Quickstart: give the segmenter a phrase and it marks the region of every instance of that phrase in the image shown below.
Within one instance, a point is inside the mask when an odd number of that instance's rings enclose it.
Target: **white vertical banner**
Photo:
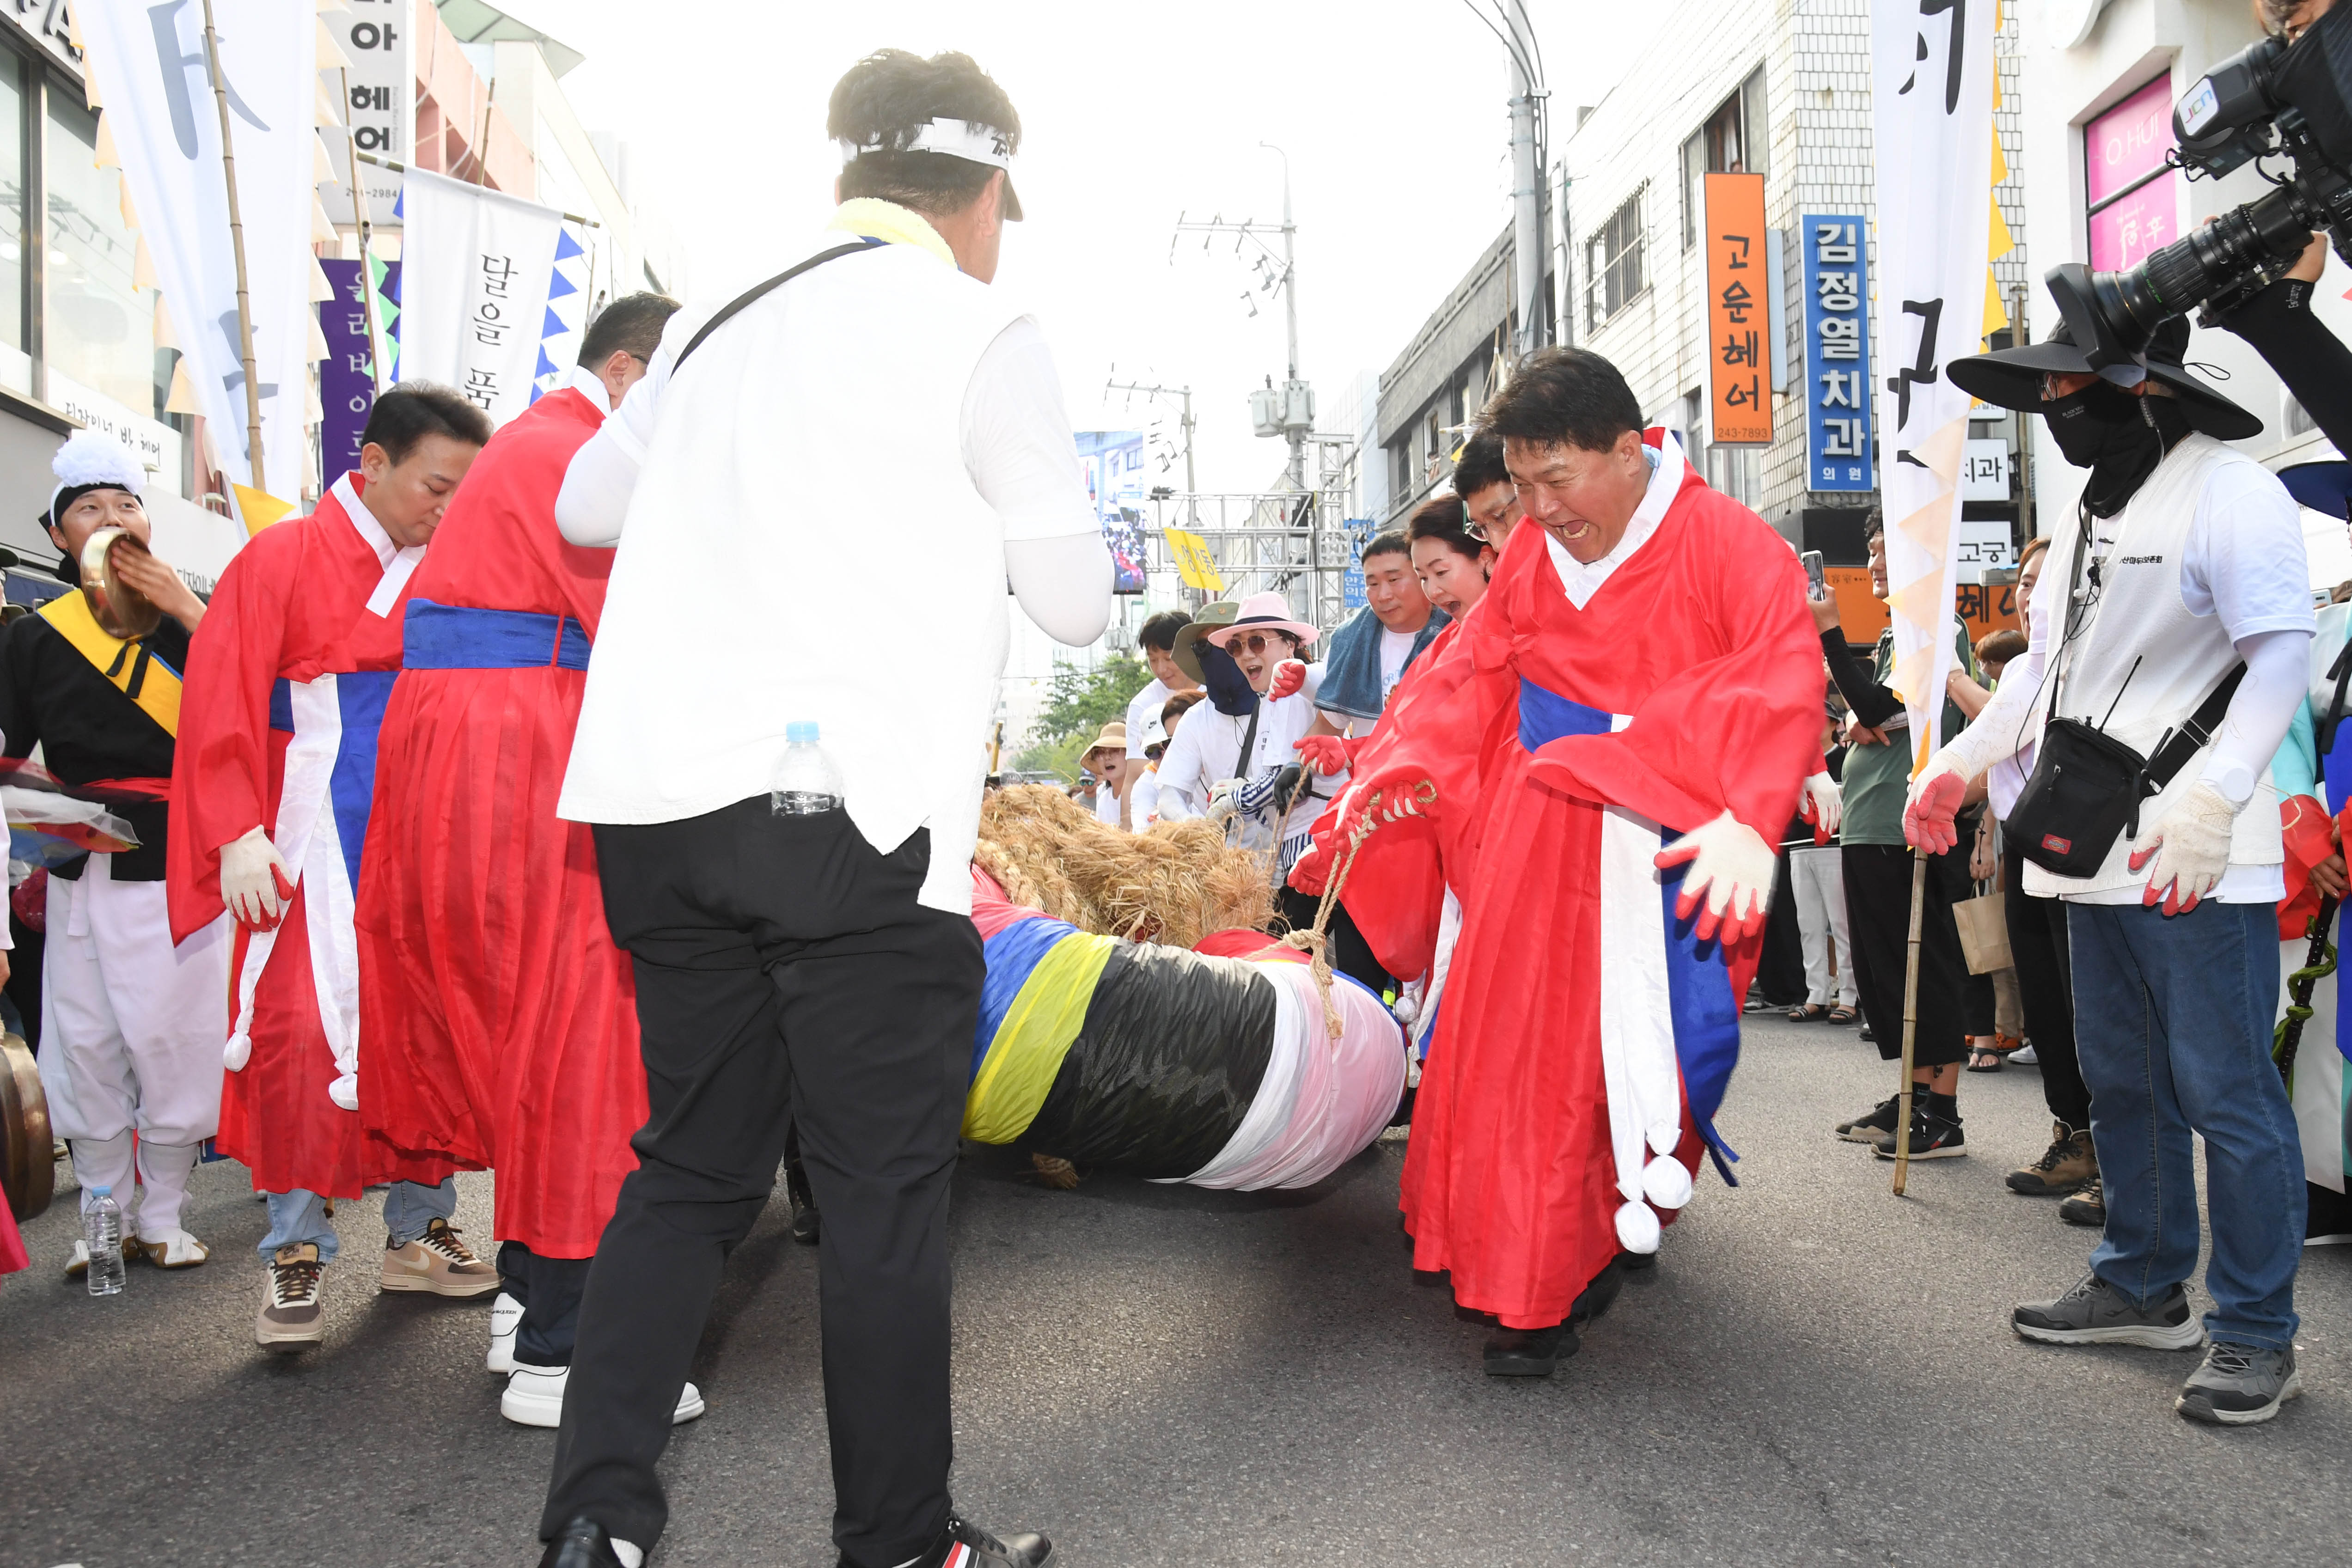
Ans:
[[[316,0],[212,0],[219,61],[229,111],[268,473],[253,475],[219,106],[207,57],[203,0],[163,0],[154,4],[84,5],[75,13],[102,114],[101,154],[110,139],[197,402],[229,478],[288,502],[301,494],[316,328],[311,310],[316,161]]]
[[[1906,702],[1915,770],[1936,743],[1952,653],[1962,476],[1970,400],[1944,372],[1950,360],[1979,351],[1982,332],[1989,246],[1993,49],[1997,22],[1994,0],[1872,0],[1880,471],[1895,653],[1892,685]]]
[[[350,66],[327,77],[326,89],[340,100],[346,134],[331,137],[332,180],[320,183],[319,195],[333,224],[348,226],[357,224],[346,158],[351,148],[404,166],[411,161],[415,94],[409,0],[320,0],[320,10]],[[360,162],[357,174],[366,193],[369,222],[376,229],[397,231],[401,221],[393,212],[399,196],[400,174],[391,168]]]
[[[403,174],[403,232],[398,326],[400,377],[446,383],[485,410],[494,424],[502,424],[529,407],[541,361],[542,339],[561,333],[560,318],[551,333],[549,299],[562,227],[560,212],[488,189],[413,169]]]

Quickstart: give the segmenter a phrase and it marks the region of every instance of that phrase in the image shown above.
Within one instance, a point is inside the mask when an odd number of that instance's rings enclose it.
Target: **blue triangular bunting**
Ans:
[[[394,216],[399,218],[404,216],[404,181],[401,192],[395,198],[394,212]]]
[[[554,258],[557,262],[584,254],[583,248],[572,235],[568,228],[559,227],[558,245]]]
[[[545,393],[546,389],[534,385],[526,404],[535,404]]]
[[[537,368],[534,372],[535,377],[550,375],[557,372],[559,368],[550,358],[542,346],[539,352]]]
[[[549,293],[550,300],[578,292],[577,286],[572,283],[559,269],[552,273]]]
[[[551,306],[547,309],[542,329],[542,339],[562,335],[570,330],[562,320]]]

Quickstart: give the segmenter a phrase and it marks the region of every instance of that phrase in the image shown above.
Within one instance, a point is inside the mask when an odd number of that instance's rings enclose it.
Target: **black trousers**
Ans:
[[[1845,843],[1840,852],[1856,983],[1864,1016],[1883,1060],[1901,1058],[1914,854],[1906,846]],[[1914,1057],[1915,1066],[1934,1068],[1966,1059],[1967,970],[1951,907],[1972,890],[1967,873],[1969,834],[1963,831],[1959,844],[1945,854],[1929,857],[1924,904]]]
[[[2066,908],[2063,900],[2032,896],[2024,892],[2022,850],[2010,846],[2004,856],[2005,915],[2020,994],[2025,1033],[2032,1041],[2042,1072],[2046,1103],[2053,1118],[2074,1132],[2090,1126],[2090,1097],[2078,1065],[2074,1023]]]
[[[1342,904],[1335,905],[1330,925],[1327,929],[1328,949],[1331,967],[1361,982],[1376,995],[1382,995],[1391,981]],[[1286,885],[1280,889],[1279,911],[1289,930],[1311,930],[1320,906],[1320,896],[1305,894]]]
[[[1802,1006],[1809,995],[1802,952],[1801,926],[1790,869],[1790,853],[1784,847],[1778,852],[1773,891],[1768,909],[1754,987],[1765,1001],[1776,1007]]]
[[[541,1539],[581,1514],[646,1549],[659,1538],[667,1511],[654,1469],[730,1251],[750,1231],[770,1197],[792,1125],[824,1220],[819,1251],[824,1375],[836,1504],[833,1537],[851,1563],[885,1568],[924,1552],[946,1524],[950,1459],[949,1201],[983,973],[982,943],[971,921],[916,903],[930,854],[927,831],[887,856],[869,846],[843,812],[776,818],[762,796],[688,821],[595,829],[608,925],[633,956],[651,1115],[633,1141],[641,1166],[627,1177],[587,1279]]]
[[[559,1368],[570,1366],[576,1337],[577,1320],[592,1260],[541,1257],[519,1241],[501,1242],[496,1258],[502,1291],[523,1305],[513,1354],[520,1363],[536,1367]]]

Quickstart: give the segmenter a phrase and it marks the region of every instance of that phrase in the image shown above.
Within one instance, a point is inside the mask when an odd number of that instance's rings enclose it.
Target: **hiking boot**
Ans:
[[[1965,1156],[1965,1133],[1958,1113],[1957,1096],[1916,1093],[1907,1155],[1913,1161]],[[1880,1134],[1874,1146],[1878,1157],[1892,1160],[1897,1157],[1897,1139],[1892,1131]]]
[[[1842,1140],[1859,1143],[1874,1143],[1878,1137],[1890,1134],[1895,1126],[1900,1097],[1891,1096],[1868,1112],[1836,1126],[1833,1133]]]
[[[2298,1396],[2302,1391],[2293,1348],[2273,1349],[2219,1340],[2210,1343],[2202,1364],[2186,1380],[2174,1408],[2186,1417],[2206,1423],[2234,1426],[2258,1424],[2273,1419],[2284,1401]]]
[[[2204,1339],[2203,1328],[2190,1312],[2184,1287],[2175,1283],[2162,1297],[2144,1307],[2094,1272],[2056,1301],[2021,1303],[2012,1312],[2012,1326],[2020,1336],[2047,1343],[2118,1343],[2168,1350],[2193,1348]]]
[[[267,1266],[268,1276],[264,1301],[256,1319],[256,1343],[268,1348],[299,1348],[320,1342],[323,1264],[316,1243],[298,1243],[278,1248]]]
[[[498,1291],[499,1281],[497,1270],[480,1260],[460,1239],[460,1233],[444,1219],[436,1217],[422,1236],[402,1247],[394,1247],[388,1236],[380,1275],[380,1288],[385,1291],[422,1291],[452,1298],[472,1298]]]
[[[2063,1123],[2053,1123],[2053,1140],[2043,1155],[2030,1166],[2010,1173],[2005,1182],[2012,1191],[2030,1196],[2059,1196],[2075,1191],[2097,1175],[2096,1156],[2088,1129],[2070,1131]]]
[[[2102,1180],[2095,1173],[2090,1181],[2077,1192],[2062,1202],[2059,1208],[2060,1217],[2067,1223],[2103,1228],[2105,1216]]]

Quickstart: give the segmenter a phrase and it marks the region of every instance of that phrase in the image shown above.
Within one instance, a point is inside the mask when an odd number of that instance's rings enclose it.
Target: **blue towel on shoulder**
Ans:
[[[1369,605],[1360,608],[1329,637],[1323,660],[1324,671],[1315,705],[1322,710],[1368,721],[1378,720],[1384,706],[1380,655],[1383,627]],[[1415,636],[1406,662],[1406,669],[1451,621],[1446,613],[1433,605],[1428,622]]]

